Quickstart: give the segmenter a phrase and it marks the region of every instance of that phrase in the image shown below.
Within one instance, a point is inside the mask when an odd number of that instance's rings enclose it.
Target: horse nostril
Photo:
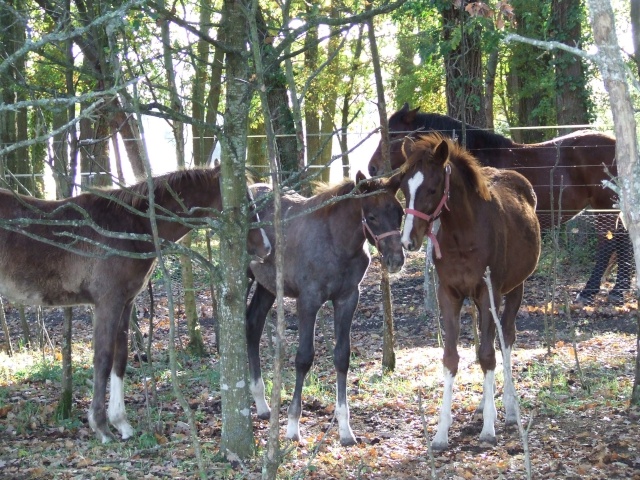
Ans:
[[[369,168],[369,172],[371,176],[376,176],[377,170],[378,169],[374,166],[370,165]]]

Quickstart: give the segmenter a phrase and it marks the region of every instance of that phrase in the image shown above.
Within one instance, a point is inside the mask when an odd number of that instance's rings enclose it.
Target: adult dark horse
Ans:
[[[155,263],[155,251],[148,211],[148,187],[145,181],[129,188],[87,193],[62,201],[46,201],[18,195],[0,188],[0,294],[21,303],[50,306],[94,305],[94,393],[87,420],[103,444],[114,438],[108,427],[105,405],[107,379],[110,378],[109,420],[125,440],[135,432],[126,419],[124,399],[124,376],[128,352],[128,325],[134,299],[146,283]],[[180,171],[154,178],[154,192],[159,236],[165,241],[176,242],[197,225],[206,225],[200,218],[218,215],[222,208],[218,168]],[[248,248],[250,253],[262,258],[269,255],[271,247],[263,229],[251,229],[248,234]],[[127,257],[125,253],[146,256],[142,258]],[[177,223],[178,218],[187,223]]]
[[[541,244],[539,224],[535,213],[536,196],[530,183],[517,172],[481,166],[473,156],[449,139],[435,133],[405,140],[404,149],[407,160],[396,175],[406,199],[406,216],[401,242],[409,250],[419,249],[435,218],[440,218],[441,225],[434,243],[434,262],[439,280],[437,295],[444,322],[445,340],[443,361],[444,379],[444,393],[437,432],[432,443],[434,450],[448,447],[448,430],[452,422],[451,411],[452,389],[459,362],[457,346],[460,329],[460,312],[465,297],[473,300],[479,312],[480,347],[479,359],[484,375],[483,399],[478,410],[483,412],[484,425],[479,440],[495,443],[495,420],[497,415],[494,399],[494,374],[496,363],[494,343],[496,330],[490,311],[490,292],[484,280],[485,268],[490,267],[493,298],[498,311],[504,295],[504,307],[501,322],[506,348],[502,353],[504,364],[510,368],[512,347],[516,338],[515,319],[523,297],[524,280],[536,269]],[[507,424],[516,422],[515,400],[505,387],[504,398]]]
[[[610,180],[605,168],[613,175],[617,174],[615,155],[615,139],[605,134],[588,131],[575,132],[552,140],[536,144],[518,144],[503,136],[471,126],[466,127],[466,146],[484,165],[515,170],[525,176],[533,185],[538,201],[537,210],[541,225],[551,226],[543,220],[550,217],[550,211],[559,212],[559,201],[562,207],[562,221],[568,220],[587,206],[599,210],[614,209],[615,193],[602,185],[602,180]],[[618,271],[615,285],[609,294],[610,301],[618,302],[622,300],[624,291],[629,289],[633,265],[630,240],[627,232],[614,215],[604,214],[598,217],[599,244],[595,264],[589,279],[579,295],[580,300],[590,302],[599,291],[602,276],[614,251],[617,253]],[[405,161],[401,151],[402,139],[417,132],[438,131],[447,136],[455,138],[461,135],[462,124],[446,115],[419,113],[419,108],[412,109],[406,104],[389,118],[389,128],[391,144],[391,168],[396,169]],[[369,171],[372,176],[383,171],[380,144],[369,162]],[[553,190],[553,205],[550,199]],[[551,182],[553,168],[553,189]]]
[[[333,303],[335,336],[334,363],[337,374],[336,414],[341,444],[350,445],[357,442],[349,424],[346,383],[350,357],[350,332],[353,316],[359,300],[359,285],[369,265],[367,241],[376,245],[390,272],[398,272],[405,261],[399,231],[403,215],[402,207],[395,196],[398,187],[382,180],[368,180],[358,171],[357,185],[352,181],[346,181],[310,198],[306,198],[296,194],[287,194],[282,197],[282,209],[285,220],[284,295],[296,299],[299,327],[299,343],[296,358],[296,383],[288,414],[287,438],[300,441],[299,422],[301,414],[301,393],[305,377],[315,359],[314,338],[316,315],[323,304],[329,300]],[[265,397],[259,354],[259,345],[266,317],[275,300],[276,274],[273,254],[264,263],[251,262],[251,272],[258,283],[247,311],[247,333],[251,389],[256,405],[258,418],[269,418],[270,410]],[[256,192],[256,201],[272,192],[268,185],[252,186]],[[273,203],[269,200],[263,213],[263,220],[273,220]],[[265,231],[275,246],[274,230],[268,226]],[[334,199],[348,194],[352,196],[336,201]]]

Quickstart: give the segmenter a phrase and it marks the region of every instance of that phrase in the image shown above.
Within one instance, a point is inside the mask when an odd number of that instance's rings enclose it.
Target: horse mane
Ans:
[[[465,125],[467,148],[471,149],[498,148],[507,148],[512,147],[516,144],[512,140],[499,134],[471,125]],[[462,131],[462,122],[445,115],[434,113],[426,113],[418,112],[415,116],[415,123],[435,132],[444,133],[449,136],[454,131],[459,138]]]
[[[455,166],[461,178],[469,187],[474,189],[482,199],[489,200],[491,197],[489,186],[489,180],[483,169],[483,165],[467,150],[449,137],[445,136],[440,133],[432,132],[434,133],[421,134],[414,140],[410,139],[404,140],[414,142],[411,154],[407,156],[407,160],[401,168],[401,173],[410,175],[418,169],[417,164],[424,158],[424,154],[416,154],[416,152],[428,152],[428,162],[432,161],[435,150],[441,142],[446,142],[448,149],[448,162]]]
[[[314,186],[314,196],[310,198],[310,205],[320,205],[336,197],[347,195],[353,191],[357,184],[352,179],[345,178],[339,183],[335,184],[331,184],[324,182],[317,182]],[[328,204],[328,208],[334,207],[337,203]]]
[[[189,185],[189,188],[219,188],[219,183],[220,167],[213,168],[200,168],[179,170],[155,177],[153,177],[154,197],[161,198],[165,195],[179,194],[182,187],[185,183]],[[143,180],[131,186],[114,189],[96,189],[92,192],[86,193],[89,195],[97,195],[104,198],[108,201],[120,205],[129,205],[133,208],[140,210],[145,209],[148,203],[148,198],[149,190],[147,180]]]

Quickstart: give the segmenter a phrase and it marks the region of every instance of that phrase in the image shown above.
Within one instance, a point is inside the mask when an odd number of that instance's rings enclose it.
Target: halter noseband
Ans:
[[[381,253],[379,254],[384,257],[383,253],[379,246],[379,240],[380,240],[389,236],[396,235],[401,235],[401,232],[398,230],[394,230],[383,233],[379,235],[374,234],[368,224],[363,210],[361,208],[361,216],[363,232],[366,240],[367,238],[367,231],[373,239],[377,250]]]
[[[449,198],[450,190],[450,181],[451,167],[449,163],[445,166],[445,186],[442,198],[434,211],[430,214],[426,214],[414,209],[406,208],[404,213],[413,215],[428,222],[428,225],[426,235],[432,240],[437,259],[441,259],[441,251],[435,235],[432,231],[433,222],[441,215],[443,208],[449,209],[447,202]]]

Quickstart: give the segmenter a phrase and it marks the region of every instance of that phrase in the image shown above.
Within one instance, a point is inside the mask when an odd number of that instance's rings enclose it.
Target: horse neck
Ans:
[[[335,205],[331,206],[325,215],[325,219],[327,226],[331,233],[332,238],[349,252],[354,252],[361,250],[366,238],[364,235],[362,224],[362,213],[361,200],[353,198],[348,198],[339,202]]]
[[[475,222],[475,207],[478,203],[483,201],[473,187],[471,187],[464,181],[454,164],[451,173],[449,198],[447,202],[447,207],[444,207],[440,218],[445,232],[456,230],[459,228],[466,229]]]
[[[156,206],[162,208],[156,208],[157,215],[164,217],[170,217],[172,213],[182,218],[188,223],[190,219],[194,219],[203,218],[214,214],[211,210],[211,208],[221,212],[220,193],[219,189],[213,188],[195,188],[195,187],[186,191],[182,196],[182,201],[183,205],[180,205],[172,195],[166,191],[158,195],[155,199]],[[179,220],[172,221],[168,219],[157,219],[158,235],[165,240],[174,242],[182,238],[192,230],[192,227],[186,225]],[[197,207],[199,210],[190,211]],[[167,209],[170,213],[165,212]]]

